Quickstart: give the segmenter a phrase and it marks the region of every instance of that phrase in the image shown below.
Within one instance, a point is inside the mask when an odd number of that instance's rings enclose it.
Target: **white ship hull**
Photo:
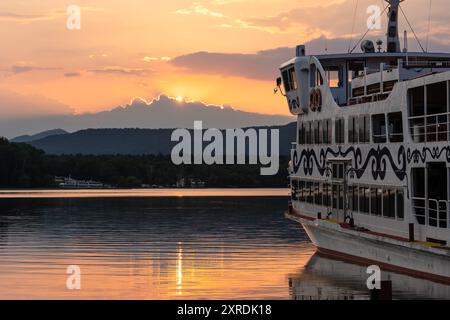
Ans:
[[[367,265],[375,264],[382,268],[436,281],[450,284],[450,256],[447,250],[443,250],[415,243],[411,243],[398,240],[385,238],[380,236],[362,233],[356,231],[343,228],[338,224],[324,220],[314,220],[304,219],[291,215],[288,217],[301,223],[311,240],[321,253],[332,256]]]

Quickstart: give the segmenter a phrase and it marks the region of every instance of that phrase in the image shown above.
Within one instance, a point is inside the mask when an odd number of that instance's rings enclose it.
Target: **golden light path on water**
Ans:
[[[290,275],[300,272],[315,250],[297,225],[284,218],[283,213],[286,208],[288,197],[266,196],[285,193],[287,190],[260,190],[257,197],[241,197],[245,194],[257,194],[255,190],[222,190],[220,197],[215,196],[219,190],[155,190],[151,192],[117,191],[122,194],[137,196],[133,198],[121,197],[90,197],[80,198],[78,192],[69,193],[75,197],[48,198],[49,192],[39,192],[40,197],[0,199],[0,299],[16,298],[21,299],[195,299],[256,299],[261,298],[290,299]],[[81,272],[81,290],[69,290],[66,286],[68,266],[79,265]],[[155,197],[155,192],[164,192],[165,197]],[[143,194],[153,194],[149,197],[139,197]],[[182,197],[173,196],[180,193]]]
[[[94,253],[77,261],[81,269],[81,290],[69,290],[65,288],[66,278],[65,267],[74,261],[69,255],[44,261],[52,268],[45,269],[42,264],[29,261],[22,261],[23,266],[18,266],[13,275],[13,269],[0,276],[2,283],[0,291],[0,298],[5,299],[17,298],[22,299],[43,298],[86,299],[104,298],[115,299],[220,299],[289,298],[288,275],[296,273],[304,266],[314,251],[307,245],[302,252],[288,254],[282,251],[274,257],[274,250],[256,249],[252,255],[245,254],[245,261],[239,261],[243,254],[235,254],[231,257],[221,254],[203,260],[199,253],[183,253],[183,244],[180,244],[179,252],[176,259],[162,266],[161,261],[146,260],[138,262],[132,260],[115,262],[106,266],[100,257],[114,253]]]

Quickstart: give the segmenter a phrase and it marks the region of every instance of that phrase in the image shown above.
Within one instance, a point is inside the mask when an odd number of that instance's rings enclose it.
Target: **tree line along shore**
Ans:
[[[93,180],[119,188],[133,188],[145,186],[174,187],[180,179],[189,179],[203,181],[206,187],[213,188],[268,188],[287,187],[288,183],[287,176],[288,157],[284,156],[280,157],[280,168],[277,174],[272,176],[260,176],[260,165],[176,165],[172,163],[170,156],[164,155],[48,155],[43,151],[24,143],[12,143],[1,137],[0,142],[0,188],[49,188],[58,187],[55,177],[69,177],[82,180]]]

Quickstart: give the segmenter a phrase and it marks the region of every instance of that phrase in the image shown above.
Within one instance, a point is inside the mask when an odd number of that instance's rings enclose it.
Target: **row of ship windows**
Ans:
[[[373,187],[357,185],[348,186],[347,196],[348,200],[348,208],[352,211],[357,212],[390,218],[404,220],[404,193],[401,189]],[[342,184],[334,184],[318,182],[292,180],[292,199],[302,202],[343,210],[344,206],[344,192]]]
[[[402,112],[392,112],[394,113],[356,116],[350,116],[347,121],[348,137],[348,143],[370,143],[403,142],[403,135]],[[345,124],[346,122],[344,118],[338,118],[334,120],[334,142],[332,138],[332,119],[326,119],[299,123],[298,138],[299,145],[318,144],[329,144],[333,143],[340,144],[345,144]]]

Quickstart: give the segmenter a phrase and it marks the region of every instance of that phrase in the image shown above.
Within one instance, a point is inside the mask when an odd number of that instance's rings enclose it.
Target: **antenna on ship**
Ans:
[[[398,15],[400,4],[403,0],[384,0],[389,3],[388,19],[387,42],[387,52],[392,53],[401,52],[400,42],[398,28]]]

